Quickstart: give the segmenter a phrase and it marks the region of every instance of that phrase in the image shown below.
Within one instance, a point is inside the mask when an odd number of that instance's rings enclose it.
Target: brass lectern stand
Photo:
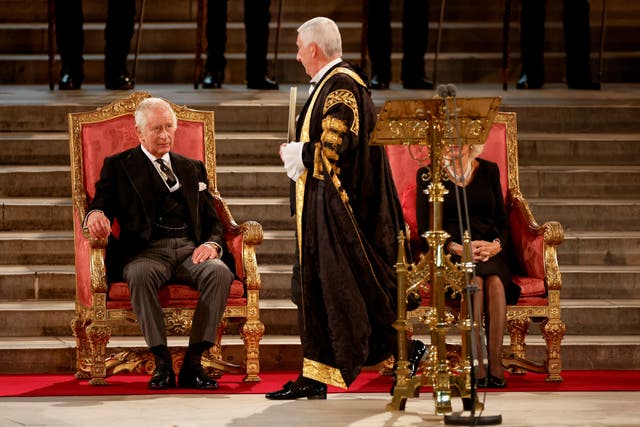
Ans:
[[[396,268],[398,280],[398,318],[394,325],[398,332],[398,355],[395,387],[392,400],[387,406],[387,410],[404,410],[406,399],[419,396],[420,386],[432,385],[436,414],[452,413],[451,395],[462,397],[464,408],[473,412],[483,408],[475,397],[475,387],[472,387],[473,363],[471,342],[472,318],[467,307],[468,302],[466,292],[474,272],[474,265],[471,261],[469,246],[470,240],[467,232],[463,244],[466,249],[461,263],[453,264],[444,250],[444,244],[449,236],[443,229],[442,205],[447,191],[442,182],[445,178],[441,163],[444,149],[448,145],[471,144],[483,144],[491,127],[501,101],[501,98],[436,98],[428,100],[387,101],[379,115],[371,141],[375,145],[405,145],[414,159],[426,165],[430,162],[428,195],[430,218],[429,231],[424,234],[429,246],[428,253],[415,263],[408,264],[405,251],[405,234],[400,233],[398,257]],[[413,377],[408,367],[406,337],[408,323],[407,298],[430,287],[431,307],[421,307],[419,319],[429,327],[431,340],[428,356],[421,374]],[[450,366],[447,360],[446,334],[456,322],[455,318],[445,310],[445,293],[446,289],[461,296],[460,312],[457,325],[462,334],[461,362],[456,366]],[[414,153],[424,153],[427,148],[429,153],[418,158]],[[501,420],[490,424],[500,424]]]

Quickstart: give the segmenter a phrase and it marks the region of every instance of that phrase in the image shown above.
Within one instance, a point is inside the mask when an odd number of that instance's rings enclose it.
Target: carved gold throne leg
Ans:
[[[265,326],[259,319],[248,319],[242,326],[240,331],[242,339],[243,340],[246,354],[246,375],[244,379],[245,382],[257,382],[261,381],[259,374],[260,370],[259,351],[259,344],[265,332]]]
[[[106,355],[106,348],[111,336],[111,328],[101,322],[94,322],[86,328],[91,350],[91,378],[88,384],[95,385],[106,385],[106,367],[105,363]]]
[[[545,319],[541,325],[541,330],[546,342],[548,376],[545,380],[548,382],[561,382],[563,379],[560,374],[562,369],[560,348],[561,346],[561,342],[566,332],[566,324],[560,319]]]
[[[75,379],[87,379],[90,377],[89,372],[90,368],[87,365],[87,361],[91,360],[91,351],[87,333],[87,327],[91,324],[91,320],[83,317],[81,315],[77,314],[75,318],[71,322],[72,332],[76,339],[76,368]]]
[[[520,359],[526,359],[526,348],[525,337],[531,321],[528,316],[516,316],[518,317],[511,318],[507,320],[507,325],[510,335],[510,348],[513,355]],[[511,374],[522,375],[526,373],[525,369],[511,366],[510,370]]]

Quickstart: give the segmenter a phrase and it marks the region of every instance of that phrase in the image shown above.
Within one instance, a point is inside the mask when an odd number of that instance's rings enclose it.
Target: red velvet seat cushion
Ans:
[[[191,308],[195,307],[198,297],[198,291],[188,286],[179,284],[168,284],[160,289],[159,294],[162,307],[170,307]],[[109,285],[107,301],[107,308],[112,309],[120,308],[131,309],[130,294],[127,283],[123,282],[116,282]],[[234,280],[231,285],[230,293],[228,298],[227,305],[233,306],[246,305],[246,299],[244,296],[244,287],[242,282],[238,280]]]

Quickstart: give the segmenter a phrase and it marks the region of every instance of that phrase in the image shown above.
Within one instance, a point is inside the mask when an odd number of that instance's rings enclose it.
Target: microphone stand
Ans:
[[[458,185],[454,185],[456,201],[458,208],[458,219],[463,248],[459,268],[464,275],[466,299],[466,307],[467,319],[466,330],[468,346],[467,351],[467,358],[471,361],[469,374],[470,386],[470,394],[468,408],[463,399],[463,410],[469,410],[471,415],[462,415],[462,413],[456,413],[444,416],[444,423],[448,425],[463,425],[467,426],[486,425],[495,425],[503,423],[501,415],[475,415],[477,396],[477,388],[475,370],[475,362],[483,363],[482,356],[477,354],[477,343],[475,331],[481,326],[474,323],[473,298],[478,289],[474,280],[475,266],[473,262],[470,231],[468,227],[463,233],[463,224],[462,211],[464,211],[464,224],[470,228],[470,223],[465,186],[462,190],[464,204],[460,203],[460,192]],[[461,134],[456,102],[457,90],[453,84],[438,86],[437,94],[445,99],[446,124],[448,128],[448,132],[458,144],[456,144],[460,149],[464,143],[459,140]],[[453,160],[459,162],[462,178],[465,179],[461,157]],[[451,114],[455,126],[451,126]],[[464,313],[461,305],[461,318]]]

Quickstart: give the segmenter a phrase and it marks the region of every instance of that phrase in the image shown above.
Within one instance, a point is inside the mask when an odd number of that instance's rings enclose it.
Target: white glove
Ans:
[[[279,153],[284,165],[288,177],[295,182],[302,174],[306,169],[302,161],[302,150],[305,143],[297,142],[292,142],[290,143],[285,143],[281,144]]]

